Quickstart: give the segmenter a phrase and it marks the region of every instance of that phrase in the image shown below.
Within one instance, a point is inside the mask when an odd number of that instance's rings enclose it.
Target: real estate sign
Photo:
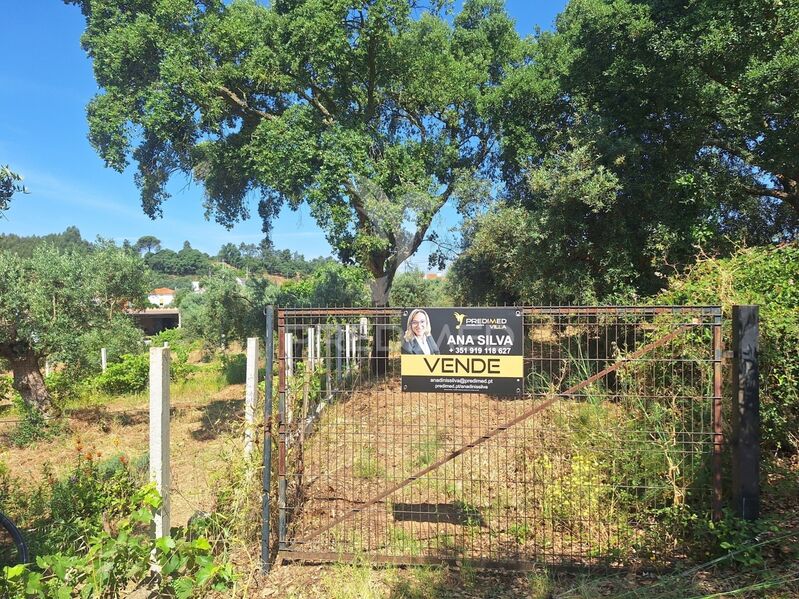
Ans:
[[[402,390],[410,392],[442,392],[479,393],[507,396],[521,395],[523,391],[524,370],[523,359],[523,318],[521,308],[495,307],[497,308],[417,308],[404,310],[402,315],[401,362]]]

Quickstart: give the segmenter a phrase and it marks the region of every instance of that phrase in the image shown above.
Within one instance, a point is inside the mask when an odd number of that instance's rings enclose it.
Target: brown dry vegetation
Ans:
[[[189,517],[197,511],[211,511],[214,507],[214,492],[216,480],[226,467],[224,457],[237,438],[242,426],[244,385],[232,385],[221,389],[200,390],[191,386],[173,391],[171,417],[172,526],[185,525]],[[16,448],[8,442],[15,422],[8,416],[0,426],[0,460],[7,465],[11,474],[33,486],[42,480],[44,464],[48,464],[56,476],[75,465],[79,449],[100,459],[123,453],[133,459],[148,453],[149,419],[146,395],[124,397],[102,405],[89,406],[69,411],[68,420],[69,434],[24,448]]]

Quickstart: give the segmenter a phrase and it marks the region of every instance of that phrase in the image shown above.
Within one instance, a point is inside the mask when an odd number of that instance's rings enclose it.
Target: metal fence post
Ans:
[[[723,350],[722,327],[722,315],[721,308],[714,308],[712,331],[713,357],[713,387],[712,410],[713,442],[712,467],[713,488],[712,507],[712,516],[715,521],[722,518],[722,462],[723,438],[722,415],[722,366]]]
[[[150,348],[149,377],[150,394],[149,405],[149,442],[150,480],[155,482],[156,488],[162,499],[161,507],[155,513],[154,519],[156,539],[170,534],[170,389],[170,350],[166,348]]]
[[[273,306],[267,306],[265,314],[266,318],[265,335],[265,376],[264,385],[265,389],[264,412],[263,469],[262,529],[261,548],[261,570],[266,573],[270,570],[269,551],[269,541],[271,529],[271,479],[272,429],[271,424],[273,399],[273,338],[274,310]]]
[[[746,306],[733,306],[732,317],[733,360],[732,375],[732,456],[733,464],[732,473],[733,485],[732,494],[734,511],[741,517],[747,520],[758,519],[760,489],[759,482],[760,430],[758,360],[758,333],[759,323],[758,306],[748,305]]]
[[[278,452],[278,546],[279,550],[285,549],[286,541],[286,501],[287,484],[286,475],[287,445],[286,398],[287,359],[286,352],[289,346],[287,342],[290,335],[285,332],[285,314],[283,310],[278,310],[278,365],[279,371],[278,384],[279,388],[278,405],[278,425],[279,429]]]

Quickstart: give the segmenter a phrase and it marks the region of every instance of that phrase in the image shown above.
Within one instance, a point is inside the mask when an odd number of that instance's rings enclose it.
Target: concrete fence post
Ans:
[[[166,348],[150,348],[149,380],[150,390],[149,413],[149,446],[150,480],[155,482],[156,488],[162,499],[162,506],[156,511],[154,521],[156,539],[170,534],[170,368],[170,350]]]
[[[102,372],[105,372],[107,368],[107,348],[101,348],[101,366]]]
[[[759,515],[760,486],[759,481],[760,439],[759,384],[758,353],[758,333],[759,323],[758,306],[733,306],[732,319],[733,362],[731,371],[732,381],[731,441],[732,449],[733,508],[738,516],[747,520],[756,520]]]
[[[346,363],[345,367],[348,372],[350,370],[351,350],[351,328],[349,322],[345,326],[345,343],[346,359]]]
[[[342,376],[342,329],[341,325],[336,325],[336,339],[335,343],[336,353],[335,362],[336,376],[336,380],[337,384],[340,383]]]
[[[245,458],[249,459],[252,454],[254,446],[255,430],[255,413],[257,401],[258,375],[258,338],[247,338],[246,367],[245,402],[245,437],[244,450]]]
[[[310,326],[307,330],[307,354],[308,362],[306,370],[314,371],[316,367],[316,354],[315,350],[316,346],[315,341],[315,328]]]
[[[285,363],[286,374],[289,378],[293,376],[293,333],[285,333]]]

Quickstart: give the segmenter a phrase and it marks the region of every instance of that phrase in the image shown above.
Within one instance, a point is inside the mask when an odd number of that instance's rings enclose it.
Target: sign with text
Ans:
[[[504,307],[482,308],[427,308],[405,309],[402,314],[401,361],[402,390],[412,392],[443,392],[476,393],[507,396],[521,395],[523,390],[523,318],[521,309]]]

